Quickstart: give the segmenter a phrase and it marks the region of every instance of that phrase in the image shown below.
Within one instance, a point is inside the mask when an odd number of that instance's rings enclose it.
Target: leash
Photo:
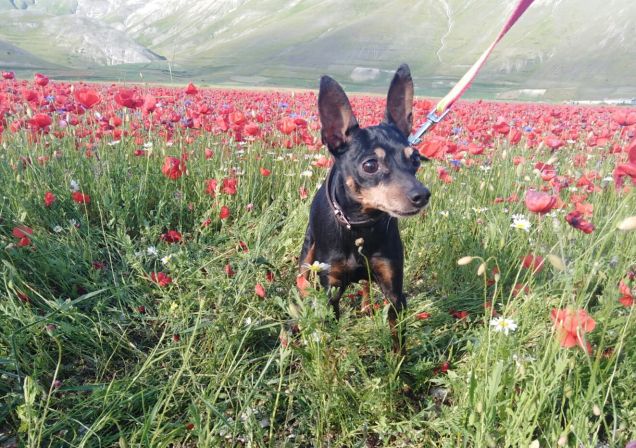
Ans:
[[[441,121],[448,113],[451,107],[463,94],[467,90],[478,73],[495,47],[499,42],[507,33],[533,2],[535,0],[520,0],[497,37],[446,96],[439,101],[435,107],[429,113],[424,124],[422,124],[418,130],[409,136],[408,140],[410,145],[420,144],[422,136],[430,130],[433,126]]]

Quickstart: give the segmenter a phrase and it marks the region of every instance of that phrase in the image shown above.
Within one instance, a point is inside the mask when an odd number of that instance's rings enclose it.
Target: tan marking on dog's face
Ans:
[[[353,178],[353,177],[350,176],[346,178],[345,183],[348,188],[353,195],[357,195],[359,193],[357,184]]]
[[[403,151],[406,158],[409,159],[410,159],[414,152],[414,148],[413,148],[409,146],[407,147],[405,147]]]
[[[368,188],[359,188],[357,197],[362,206],[363,211],[367,212],[374,210],[380,210],[388,213],[393,216],[406,215],[416,212],[411,202],[406,195],[403,187],[397,184],[381,184]]]
[[[386,157],[386,153],[384,149],[380,148],[376,148],[374,151],[374,152],[379,159],[383,159]]]

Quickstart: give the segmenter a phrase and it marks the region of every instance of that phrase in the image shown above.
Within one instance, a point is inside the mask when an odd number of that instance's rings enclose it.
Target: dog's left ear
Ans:
[[[387,97],[387,103],[384,121],[386,123],[395,125],[407,138],[412,130],[413,115],[412,111],[414,92],[413,82],[408,64],[401,64],[397,70],[392,80]]]

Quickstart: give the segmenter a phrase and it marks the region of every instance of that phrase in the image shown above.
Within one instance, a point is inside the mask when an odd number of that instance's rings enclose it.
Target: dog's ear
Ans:
[[[387,97],[387,104],[384,121],[386,123],[395,125],[404,135],[408,137],[412,128],[413,116],[412,111],[414,92],[413,82],[408,64],[401,64],[397,70],[392,80]]]
[[[352,133],[360,127],[354,115],[349,101],[345,93],[340,85],[335,80],[328,76],[322,76],[320,83],[320,88],[318,100],[318,105],[322,129],[321,130],[322,142],[327,145],[330,152],[336,156],[343,154],[346,150],[346,145],[350,141]]]

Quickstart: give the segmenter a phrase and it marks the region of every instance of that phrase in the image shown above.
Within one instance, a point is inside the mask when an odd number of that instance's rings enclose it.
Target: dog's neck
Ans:
[[[364,211],[362,206],[352,194],[346,185],[344,177],[338,168],[334,165],[327,177],[326,186],[326,194],[335,217],[338,222],[346,227],[367,227],[372,226],[385,218],[389,218],[388,214],[379,210],[368,211]],[[339,211],[342,212],[339,216]]]

